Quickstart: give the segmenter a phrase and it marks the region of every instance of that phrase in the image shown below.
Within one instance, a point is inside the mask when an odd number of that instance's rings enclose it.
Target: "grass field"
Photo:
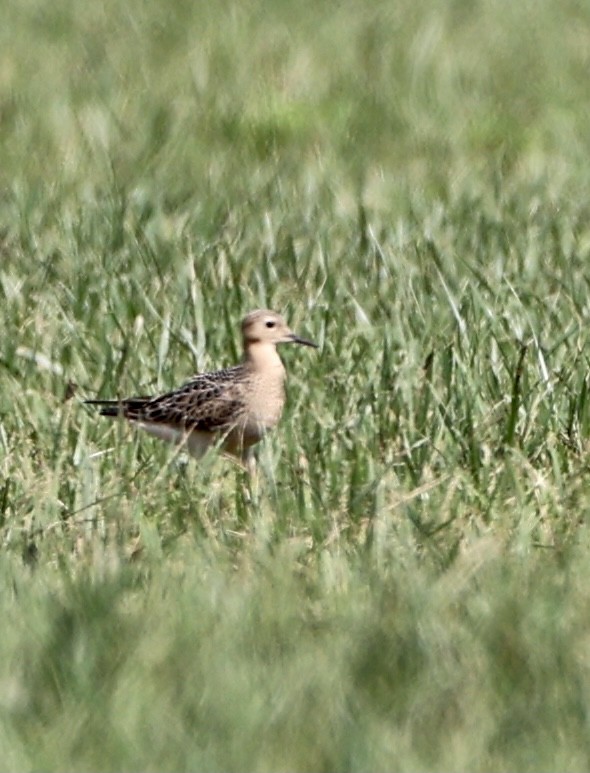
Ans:
[[[588,97],[590,5],[574,0],[509,0],[274,2],[7,0],[0,34],[0,771],[586,771],[590,769],[590,117]],[[194,372],[230,364],[240,355],[239,320],[258,306],[275,308],[320,350],[288,349],[289,403],[280,426],[260,447],[258,486],[224,458],[187,462],[175,449],[93,415],[82,399],[147,394],[177,386]]]

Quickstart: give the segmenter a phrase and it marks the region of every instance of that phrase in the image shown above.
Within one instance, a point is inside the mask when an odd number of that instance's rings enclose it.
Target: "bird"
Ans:
[[[160,395],[149,397],[131,397],[119,400],[86,399],[86,404],[98,407],[100,415],[114,418],[121,417],[156,437],[177,445],[183,445],[192,456],[199,459],[212,447],[219,446],[220,450],[246,469],[250,469],[253,462],[252,447],[279,422],[285,403],[285,388],[286,372],[276,345],[293,343],[318,348],[317,344],[294,333],[280,314],[266,309],[257,309],[246,315],[241,324],[244,354],[241,362],[233,367],[195,375],[177,389]]]

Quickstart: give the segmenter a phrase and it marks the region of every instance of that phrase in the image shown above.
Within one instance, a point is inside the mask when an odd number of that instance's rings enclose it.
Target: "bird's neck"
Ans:
[[[285,370],[281,359],[274,344],[255,342],[249,344],[245,350],[244,361],[246,365],[254,371],[261,373],[267,372],[277,377],[284,378],[285,374]]]

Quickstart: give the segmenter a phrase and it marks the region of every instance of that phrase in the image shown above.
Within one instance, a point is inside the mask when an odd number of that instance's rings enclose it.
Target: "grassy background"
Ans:
[[[0,770],[292,771],[447,770],[587,770],[590,766],[590,510],[588,349],[590,226],[589,6],[576,0],[341,2],[148,2],[11,0],[3,5],[0,49]],[[321,343],[320,352],[290,349],[284,354],[290,374],[289,407],[279,428],[260,450],[261,481],[254,491],[241,471],[219,458],[187,463],[169,447],[93,416],[79,400],[172,388],[195,371],[226,365],[239,355],[238,322],[258,305],[283,311],[297,331]]]

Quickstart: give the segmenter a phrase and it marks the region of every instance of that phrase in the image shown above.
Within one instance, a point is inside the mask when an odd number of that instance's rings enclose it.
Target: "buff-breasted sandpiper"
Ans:
[[[251,449],[280,419],[285,402],[285,368],[276,348],[278,344],[296,343],[317,348],[316,344],[293,333],[279,314],[269,310],[255,310],[247,315],[242,322],[244,354],[242,362],[236,366],[193,376],[188,382],[176,390],[155,397],[135,397],[119,400],[89,400],[85,402],[100,407],[100,414],[109,417],[122,417],[157,437],[172,443],[185,445],[190,454],[200,459],[211,447],[218,445],[222,451],[249,467]]]

